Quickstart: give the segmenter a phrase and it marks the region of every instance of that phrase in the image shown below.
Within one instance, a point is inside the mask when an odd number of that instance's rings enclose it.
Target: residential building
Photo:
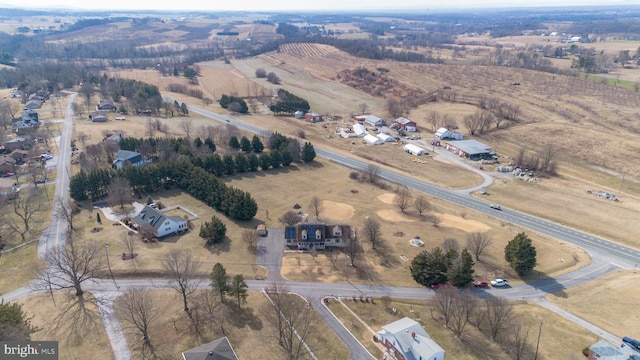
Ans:
[[[40,100],[34,99],[26,102],[23,108],[25,110],[31,110],[40,109],[42,105],[42,101]]]
[[[96,111],[91,111],[89,115],[89,119],[93,122],[107,122],[108,120],[107,111],[101,110],[94,110]]]
[[[13,139],[5,142],[4,145],[6,151],[12,151],[16,149],[25,149],[29,148],[30,144],[30,141],[25,137],[17,137]]]
[[[25,162],[28,158],[29,154],[29,150],[16,149],[11,152],[9,156],[15,160],[17,164],[21,164]]]
[[[155,232],[155,236],[159,238],[169,235],[175,235],[186,232],[188,229],[187,224],[187,220],[178,216],[168,216],[163,214],[162,211],[148,205],[143,208],[139,214],[131,220],[140,227],[146,224],[150,224],[153,228]]]
[[[123,167],[127,164],[130,164],[137,167],[146,165],[151,162],[144,158],[140,153],[132,151],[124,150],[119,150],[116,154],[115,159],[113,162],[113,167],[117,169],[121,169]]]
[[[450,141],[445,144],[445,149],[450,151],[457,155],[473,160],[492,159],[494,152],[492,148],[482,143],[475,140],[461,140],[457,141]]]
[[[231,346],[227,337],[221,338],[186,351],[182,353],[183,360],[239,360],[235,352]]]
[[[96,110],[115,111],[117,109],[115,104],[112,101],[105,99],[101,100],[100,101],[96,107]]]
[[[382,327],[381,331],[377,332],[377,340],[387,349],[387,353],[397,360],[444,360],[444,355],[445,351],[432,339],[419,323],[407,317],[405,317]]]
[[[613,345],[604,340],[601,340],[589,347],[589,351],[587,356],[589,360],[623,360],[640,359],[640,350],[629,344],[623,341],[620,348]]]
[[[446,139],[461,140],[463,139],[463,134],[458,132],[453,132],[447,129],[448,128],[440,127],[434,134],[434,138],[442,140]]]
[[[324,249],[330,247],[345,247],[350,240],[352,235],[350,225],[344,224],[327,224],[323,222],[300,222],[292,226],[285,227],[285,238],[287,247],[295,247],[300,250]]]
[[[2,155],[2,157],[0,157],[0,169],[4,175],[4,173],[12,172],[17,162],[15,159],[10,156],[6,155]]]
[[[395,119],[393,125],[392,123],[392,128],[399,129],[403,129],[408,132],[416,132],[417,130],[417,126],[416,122],[409,119],[402,117],[398,117],[400,118]]]

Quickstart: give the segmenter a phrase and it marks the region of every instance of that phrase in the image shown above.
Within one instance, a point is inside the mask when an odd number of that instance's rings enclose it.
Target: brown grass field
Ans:
[[[261,317],[262,307],[269,303],[266,298],[261,292],[250,292],[246,302],[239,310],[236,304],[230,306],[231,312],[225,321],[225,330],[223,334],[218,325],[212,325],[210,330],[205,332],[204,338],[199,338],[191,328],[190,320],[182,309],[182,301],[177,292],[166,290],[152,291],[153,300],[156,306],[157,317],[150,333],[150,338],[158,354],[174,359],[179,357],[181,352],[227,335],[231,345],[240,359],[285,359],[277,344],[277,330]],[[324,322],[319,320],[317,333],[309,340],[308,345],[320,359],[343,359],[348,358],[349,351]],[[136,358],[140,358],[139,347],[136,340],[140,336],[131,329],[127,328],[125,332],[128,344],[132,347],[133,353]],[[126,328],[126,324],[120,318],[122,326]],[[160,304],[163,311],[159,312]]]
[[[483,359],[513,359],[513,353],[507,353],[501,343],[492,342],[472,324],[468,325],[461,339],[457,339],[450,330],[443,326],[443,319],[434,306],[423,301],[412,301],[394,300],[390,306],[397,309],[396,315],[386,309],[380,300],[375,298],[375,304],[345,299],[345,304],[374,331],[380,331],[382,326],[404,317],[409,317],[419,322],[427,332],[445,351],[446,357],[460,360]],[[538,355],[540,359],[582,359],[581,349],[595,342],[595,335],[551,312],[534,304],[523,301],[511,302],[514,307],[514,316],[522,318],[530,328],[525,358],[532,358],[536,343],[539,323],[544,320]],[[328,305],[331,310],[374,356],[381,359],[382,353],[373,343],[371,332],[338,303],[333,301]]]

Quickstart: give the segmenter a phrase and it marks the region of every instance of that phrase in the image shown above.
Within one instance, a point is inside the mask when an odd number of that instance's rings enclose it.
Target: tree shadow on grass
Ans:
[[[88,334],[94,333],[103,327],[102,319],[99,312],[97,303],[98,301],[91,293],[86,293],[81,297],[69,295],[64,297],[65,303],[56,302],[58,311],[51,320],[53,327],[53,331],[58,339],[63,339],[67,345],[74,346],[82,344]]]
[[[229,317],[229,322],[235,327],[239,328],[243,328],[247,326],[253,330],[262,330],[263,326],[262,320],[256,315],[253,308],[249,307],[238,308],[236,303],[236,306],[231,306],[232,310],[232,316]]]
[[[205,248],[211,253],[216,254],[214,255],[219,255],[224,252],[229,252],[231,247],[231,239],[225,236],[221,241],[212,245],[206,245],[205,243]]]

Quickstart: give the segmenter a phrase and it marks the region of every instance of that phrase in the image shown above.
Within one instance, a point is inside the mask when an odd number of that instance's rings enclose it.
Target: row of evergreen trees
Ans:
[[[278,101],[271,105],[269,109],[277,115],[282,114],[292,114],[298,111],[308,112],[310,108],[308,101],[289,92],[283,89],[279,89],[277,94],[278,96]]]

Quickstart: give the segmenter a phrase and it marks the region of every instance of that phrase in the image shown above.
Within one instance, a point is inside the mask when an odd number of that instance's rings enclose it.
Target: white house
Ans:
[[[353,126],[353,131],[357,136],[358,137],[364,137],[369,134],[368,133],[364,125],[363,125],[359,123],[355,123]]]
[[[139,227],[141,227],[146,224],[150,224],[154,229],[156,237],[160,238],[167,235],[178,234],[188,231],[187,220],[178,216],[169,216],[165,215],[159,210],[148,205],[147,204],[137,216],[132,219]]]
[[[383,140],[373,135],[369,134],[368,134],[364,136],[363,140],[367,142],[368,144],[372,145],[376,145],[383,144]]]
[[[435,137],[442,140],[443,139],[463,140],[463,134],[458,132],[453,132],[443,127],[437,130],[434,134]]]
[[[406,152],[410,154],[416,155],[418,156],[427,154],[426,150],[416,145],[410,143],[403,146],[403,150]]]
[[[375,136],[384,142],[391,142],[395,141],[395,138],[387,134],[381,133],[379,133]]]
[[[398,360],[420,359],[427,360],[444,360],[444,355],[445,351],[437,344],[417,322],[406,317],[384,326],[381,331],[377,332],[378,341],[386,348],[388,353]]]

